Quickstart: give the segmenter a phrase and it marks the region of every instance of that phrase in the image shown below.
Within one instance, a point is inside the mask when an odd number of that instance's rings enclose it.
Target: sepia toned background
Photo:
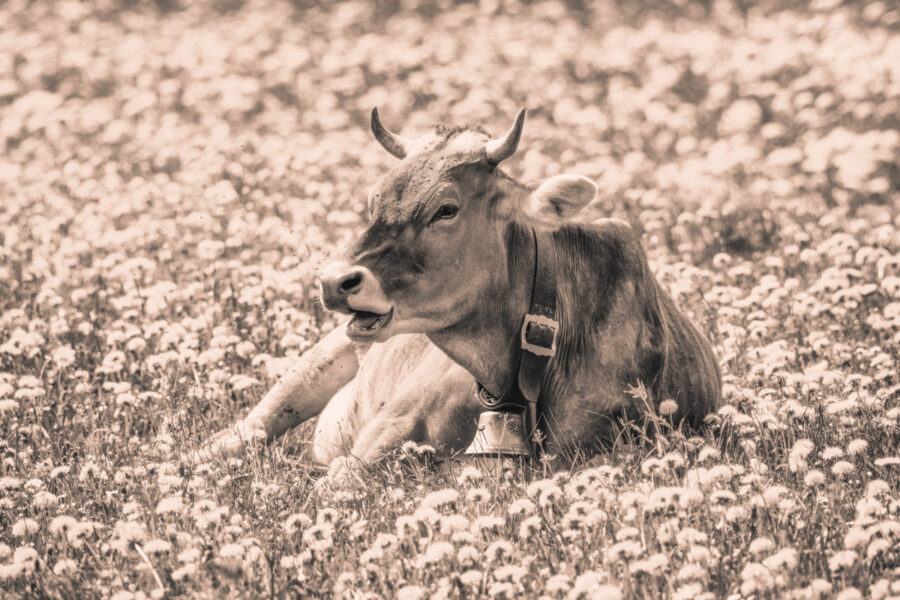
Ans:
[[[363,597],[677,597],[899,597],[900,525],[900,408],[900,9],[892,2],[639,1],[635,2],[198,2],[193,1],[0,2],[0,539],[0,586],[7,597],[251,597],[263,594]],[[414,138],[438,122],[478,124],[499,135],[522,106],[528,109],[523,142],[504,170],[525,181],[571,171],[596,180],[601,196],[584,217],[620,216],[641,232],[654,272],[713,342],[725,377],[726,404],[703,439],[673,435],[616,448],[586,470],[499,481],[473,471],[458,479],[429,471],[429,459],[410,453],[374,472],[368,486],[335,491],[312,484],[320,474],[306,459],[307,425],[264,454],[193,469],[178,457],[245,412],[336,321],[315,304],[314,277],[323,258],[341,251],[363,227],[367,189],[395,161],[373,141],[367,119],[374,105],[388,128]]]

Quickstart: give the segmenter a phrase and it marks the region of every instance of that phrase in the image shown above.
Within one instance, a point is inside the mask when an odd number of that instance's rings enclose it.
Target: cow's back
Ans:
[[[574,429],[592,426],[608,438],[608,425],[619,414],[631,419],[643,410],[643,403],[632,396],[634,386],[640,382],[651,394],[651,401],[657,404],[671,398],[679,404],[675,419],[699,427],[706,415],[718,408],[721,391],[720,372],[709,342],[677,307],[650,270],[639,236],[628,224],[617,219],[602,219],[590,224],[565,227],[554,235],[560,266],[559,296],[561,315],[561,331],[563,350],[562,363],[554,366],[564,377],[553,377],[549,392],[557,398],[551,402],[559,419]],[[582,402],[572,399],[573,394],[586,396]],[[574,386],[565,380],[579,380]]]
[[[721,396],[721,379],[720,370],[709,342],[677,307],[671,297],[657,284],[658,302],[666,337],[666,356],[662,368],[657,395],[659,400],[674,399],[678,405],[677,420],[685,419],[692,427],[699,427],[706,415],[718,409]]]

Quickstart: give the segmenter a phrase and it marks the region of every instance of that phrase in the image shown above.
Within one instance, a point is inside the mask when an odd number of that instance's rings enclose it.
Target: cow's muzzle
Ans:
[[[373,274],[367,268],[340,262],[328,266],[322,273],[319,279],[320,293],[323,305],[330,310],[352,315],[347,327],[348,334],[355,337],[372,337],[387,326],[393,317],[393,308],[384,295],[379,283]]]

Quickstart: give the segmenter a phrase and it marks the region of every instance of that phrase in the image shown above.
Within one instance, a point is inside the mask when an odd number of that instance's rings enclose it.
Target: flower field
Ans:
[[[0,4],[0,513],[0,598],[671,598],[675,599],[900,598],[900,10],[894,2],[712,0],[557,2],[382,0],[378,2],[99,0],[93,3],[10,0]],[[357,481],[332,486],[307,456],[313,426],[304,424],[276,445],[197,465],[182,458],[246,412],[337,319],[316,305],[315,270],[363,230],[367,189],[395,161],[371,137],[367,115],[375,105],[389,128],[412,138],[437,123],[474,123],[501,134],[521,106],[529,109],[522,144],[503,169],[522,181],[575,172],[596,180],[601,194],[584,219],[618,216],[640,231],[655,274],[712,341],[724,374],[724,405],[701,433],[683,433],[658,414],[632,426],[609,451],[573,465],[448,464],[428,448],[408,444]]]

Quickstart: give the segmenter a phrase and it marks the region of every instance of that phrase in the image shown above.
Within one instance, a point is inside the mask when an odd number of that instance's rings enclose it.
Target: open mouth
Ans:
[[[393,308],[388,313],[382,314],[360,310],[352,310],[352,317],[347,326],[348,333],[358,336],[368,336],[373,335],[385,327],[391,320],[393,313]]]

